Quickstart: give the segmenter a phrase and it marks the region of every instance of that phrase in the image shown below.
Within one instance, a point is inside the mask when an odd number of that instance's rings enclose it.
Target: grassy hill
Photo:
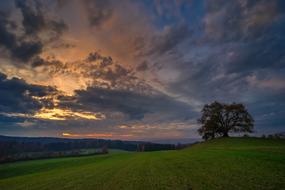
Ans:
[[[65,158],[41,160],[4,164],[0,165],[0,189],[3,190],[61,190],[65,189],[68,190],[121,189],[140,190],[163,189],[211,189],[279,189],[285,189],[285,140],[279,140],[260,139],[252,138],[227,138],[225,139],[218,139],[204,143],[198,144],[184,150],[151,152],[142,153],[120,152],[112,153],[108,155],[92,156],[76,158]]]

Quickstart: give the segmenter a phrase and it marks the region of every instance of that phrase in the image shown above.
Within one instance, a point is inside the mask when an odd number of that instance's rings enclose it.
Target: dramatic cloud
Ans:
[[[191,32],[188,27],[188,26],[184,24],[179,24],[181,25],[176,25],[168,27],[165,27],[161,34],[153,38],[151,43],[151,47],[149,51],[150,54],[156,54],[161,55],[168,52],[174,48],[179,44],[185,41],[191,36]]]
[[[256,1],[242,0],[238,1],[230,0],[229,1],[223,0],[208,0],[206,3],[206,11],[207,13],[204,19],[205,25],[205,31],[207,34],[208,38],[215,40],[219,42],[224,41],[231,41],[244,40],[242,41],[258,38],[265,33],[267,27],[273,25],[284,14],[283,10],[279,8],[284,2],[278,0],[270,1],[264,1],[260,0]]]
[[[164,120],[176,118],[182,120],[186,120],[193,114],[192,110],[190,106],[176,100],[160,93],[146,95],[128,91],[122,91],[105,89],[99,88],[91,87],[86,90],[81,91],[77,91],[77,100],[79,104],[83,105],[87,108],[101,109],[109,111],[118,111],[128,115],[130,119],[137,119],[139,120],[144,118],[146,114],[154,114],[159,113],[165,116]]]
[[[45,5],[38,1],[31,1],[27,0],[21,1],[16,0],[14,4],[6,3],[7,8],[4,6],[0,8],[0,38],[1,46],[5,48],[12,59],[17,59],[24,62],[28,61],[33,57],[42,53],[44,46],[49,43],[59,38],[59,36],[68,28],[62,20],[57,21],[47,17],[46,15],[47,10],[43,9]],[[17,17],[22,18],[19,21]],[[15,11],[17,13],[16,16],[14,15]]]
[[[85,5],[87,10],[88,16],[89,21],[91,26],[101,27],[99,26],[105,21],[111,17],[112,11],[112,7],[109,0],[104,1],[96,0],[84,0]]]
[[[24,61],[28,60],[35,55],[40,53],[42,50],[42,46],[41,42],[37,41],[38,40],[26,41],[21,39],[12,32],[13,22],[8,20],[7,18],[7,14],[2,12],[0,12],[0,40],[1,46],[5,48],[5,50],[8,50],[11,55],[11,57],[14,57]]]
[[[40,109],[44,106],[49,107],[52,102],[48,99],[42,99],[42,101],[38,101],[34,98],[38,98],[40,99],[56,92],[53,88],[49,87],[34,85],[27,84],[25,81],[17,78],[8,79],[6,75],[0,72],[0,89],[1,93],[0,104],[0,113],[3,114],[24,113],[22,114],[32,113]]]

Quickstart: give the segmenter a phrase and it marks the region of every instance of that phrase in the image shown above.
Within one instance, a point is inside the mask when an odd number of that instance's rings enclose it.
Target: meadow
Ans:
[[[49,190],[101,190],[124,189],[137,190],[167,189],[171,190],[182,189],[188,190],[193,189],[207,189],[211,190],[216,189],[256,189],[260,190],[265,189],[285,189],[285,140],[250,138],[221,138],[202,143],[197,144],[185,149],[168,151],[145,152],[141,153],[133,152],[115,152],[105,155],[100,155],[81,157],[74,157],[15,162],[15,163],[0,164],[0,190]]]

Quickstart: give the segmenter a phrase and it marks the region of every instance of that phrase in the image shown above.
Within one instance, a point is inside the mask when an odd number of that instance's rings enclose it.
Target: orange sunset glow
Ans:
[[[102,134],[98,133],[86,134],[76,134],[66,133],[62,133],[62,136],[67,137],[79,137],[83,138],[81,137],[97,138],[102,138],[111,137],[114,135],[110,134]]]

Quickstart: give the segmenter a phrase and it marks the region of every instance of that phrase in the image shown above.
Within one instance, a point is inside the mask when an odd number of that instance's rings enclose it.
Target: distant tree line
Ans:
[[[264,133],[261,137],[261,138],[274,139],[285,139],[285,132],[281,133],[278,133],[266,135]]]
[[[10,155],[14,155],[24,153],[29,153],[34,152],[32,153],[43,152],[49,152],[49,154],[53,154],[56,152],[60,152],[73,151],[83,149],[102,149],[105,153],[108,152],[108,149],[119,149],[129,151],[138,151],[138,147],[143,147],[142,151],[172,150],[175,149],[175,145],[171,144],[161,144],[148,142],[132,141],[111,140],[97,139],[74,139],[52,138],[39,138],[17,137],[12,137],[0,136],[0,160],[5,156]]]

